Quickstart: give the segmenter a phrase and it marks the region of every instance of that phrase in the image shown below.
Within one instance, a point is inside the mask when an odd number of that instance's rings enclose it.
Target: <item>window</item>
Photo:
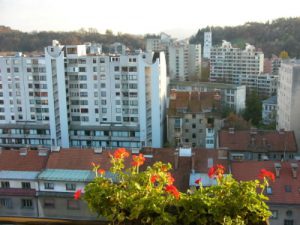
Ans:
[[[284,220],[284,225],[294,225],[294,221],[292,220]]]
[[[47,189],[54,189],[54,183],[44,183],[44,188]]]
[[[1,188],[10,188],[10,183],[7,181],[2,181],[1,184]]]
[[[278,211],[276,210],[271,210],[272,216],[271,214],[270,219],[277,219],[278,217]]]
[[[33,203],[31,199],[21,199],[21,206],[22,208],[31,209],[33,208]]]
[[[192,138],[196,138],[196,134],[194,132],[192,135]]]
[[[289,185],[285,185],[285,192],[291,192],[291,186]]]
[[[1,198],[0,201],[0,208],[12,208],[12,200],[8,198]]]
[[[67,200],[67,208],[73,210],[75,210],[80,209],[79,202],[80,201],[74,200]]]
[[[31,187],[31,186],[30,182],[22,182],[22,188],[25,189],[30,189]]]
[[[272,194],[272,187],[268,186],[266,190],[267,195],[268,194]]]
[[[76,184],[74,183],[66,183],[66,190],[76,190]]]
[[[192,128],[196,128],[196,124],[192,124]]]
[[[44,208],[55,208],[55,203],[54,199],[45,199],[44,202]]]

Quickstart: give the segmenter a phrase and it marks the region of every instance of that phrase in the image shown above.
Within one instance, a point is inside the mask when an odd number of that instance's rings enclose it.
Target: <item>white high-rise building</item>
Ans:
[[[277,96],[278,111],[277,116],[277,129],[283,129],[287,131],[294,131],[296,139],[298,146],[300,146],[300,100],[299,102],[300,96],[300,61],[298,60],[296,61],[282,61],[281,66],[279,70],[279,84]]]
[[[143,146],[162,147],[163,143],[163,127],[165,116],[167,83],[165,58],[164,53],[146,53],[139,51],[124,55],[101,54],[101,45],[96,44],[72,45],[62,46],[55,40],[52,45],[45,48],[45,57],[27,57],[23,56],[5,57],[0,57],[0,146],[9,147],[21,147],[25,145],[36,146],[89,147],[119,147],[138,148]]]
[[[170,45],[168,49],[168,64],[169,68],[168,69],[169,75],[171,80],[175,80],[184,81],[189,80],[193,76],[200,76],[201,66],[201,45],[199,44],[188,44],[187,42],[181,41],[182,42],[177,42]]]
[[[38,57],[25,56],[21,53],[18,53],[14,56],[8,56],[0,57],[0,147],[17,147],[28,146],[51,145],[50,137],[49,118],[48,95],[48,81],[46,75],[45,57]]]
[[[204,38],[203,53],[203,58],[210,59],[210,53],[212,45],[212,33],[211,31],[209,32],[204,32]]]

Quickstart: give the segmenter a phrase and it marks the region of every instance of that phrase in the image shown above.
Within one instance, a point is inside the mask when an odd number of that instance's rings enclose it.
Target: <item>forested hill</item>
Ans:
[[[25,52],[40,51],[44,51],[44,47],[48,46],[52,44],[52,40],[58,40],[62,44],[81,44],[87,42],[94,42],[103,44],[103,51],[106,51],[109,45],[115,42],[120,42],[124,44],[131,49],[135,49],[144,48],[144,41],[143,36],[139,36],[135,35],[118,33],[116,36],[111,31],[107,30],[105,34],[98,33],[96,29],[91,28],[87,29],[81,29],[77,31],[69,32],[54,32],[50,31],[32,32],[22,32],[17,30],[13,30],[9,27],[4,26],[0,26],[0,51],[9,52],[14,51]]]
[[[269,57],[273,54],[279,55],[280,52],[284,50],[287,51],[290,57],[300,57],[300,17],[295,18],[283,18],[277,19],[271,22],[263,23],[259,23],[253,22],[247,23],[241,26],[229,27],[211,27],[212,35],[213,45],[218,45],[222,43],[222,40],[230,41],[233,45],[244,48],[245,43],[249,43],[253,45],[258,48],[261,48],[265,54],[265,57]],[[209,31],[210,27],[207,27],[199,30],[196,35],[191,38],[190,41],[192,43],[199,43],[203,44],[204,34],[205,31]]]

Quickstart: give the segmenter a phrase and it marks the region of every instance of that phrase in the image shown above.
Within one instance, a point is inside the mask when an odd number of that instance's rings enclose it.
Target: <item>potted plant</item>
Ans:
[[[230,175],[224,176],[224,167],[221,165],[217,165],[211,168],[208,172],[209,178],[217,180],[217,185],[207,187],[203,187],[200,179],[196,181],[200,188],[192,188],[185,193],[180,192],[173,184],[174,180],[170,172],[172,165],[157,162],[143,171],[139,171],[141,165],[145,162],[143,154],[133,155],[131,167],[125,169],[124,162],[130,156],[126,149],[120,148],[115,151],[111,158],[112,165],[109,171],[115,175],[115,179],[105,177],[105,171],[98,165],[93,165],[93,169],[96,174],[94,181],[88,184],[85,188],[83,199],[86,200],[91,210],[104,217],[113,224],[148,224],[165,225],[182,224],[191,225],[195,224],[212,225],[228,225],[232,224],[239,225],[255,225],[266,224],[271,214],[268,207],[265,202],[268,198],[263,193],[265,188],[268,184],[268,180],[274,180],[274,174],[265,170],[261,170],[260,176],[263,180],[243,181],[237,181]],[[75,198],[79,199],[81,191],[79,189],[75,194]]]

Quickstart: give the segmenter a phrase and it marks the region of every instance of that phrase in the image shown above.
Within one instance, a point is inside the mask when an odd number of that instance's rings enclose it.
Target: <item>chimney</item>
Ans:
[[[281,164],[279,163],[274,163],[276,177],[279,177],[280,175]]]
[[[26,156],[28,151],[27,148],[20,148],[20,156]]]
[[[296,163],[291,163],[292,173],[293,178],[297,178],[297,174],[298,164]]]
[[[176,100],[176,89],[171,89],[170,98],[172,100]]]
[[[262,141],[263,147],[266,147],[266,138],[264,137],[263,136]]]
[[[284,134],[285,132],[285,130],[281,128],[281,130],[280,128],[278,132],[280,133],[278,134]]]
[[[174,162],[175,160],[174,164],[174,168],[175,170],[178,169],[179,157],[179,149],[175,149],[174,156]]]
[[[251,127],[250,132],[250,134],[257,134],[257,128],[253,127]]]
[[[195,172],[195,152],[192,152],[192,158],[191,156],[192,159],[192,163],[191,168],[193,175]]]
[[[97,147],[99,148],[96,147],[94,148],[93,149],[95,154],[101,154],[103,150],[102,147]]]
[[[38,155],[41,156],[47,156],[49,151],[49,149],[48,148],[40,147],[38,149]]]
[[[234,131],[234,127],[230,127],[232,128],[229,128],[229,134],[234,134],[235,130]]]
[[[252,136],[251,139],[251,145],[254,146],[255,144],[255,140],[256,140],[254,136]]]

